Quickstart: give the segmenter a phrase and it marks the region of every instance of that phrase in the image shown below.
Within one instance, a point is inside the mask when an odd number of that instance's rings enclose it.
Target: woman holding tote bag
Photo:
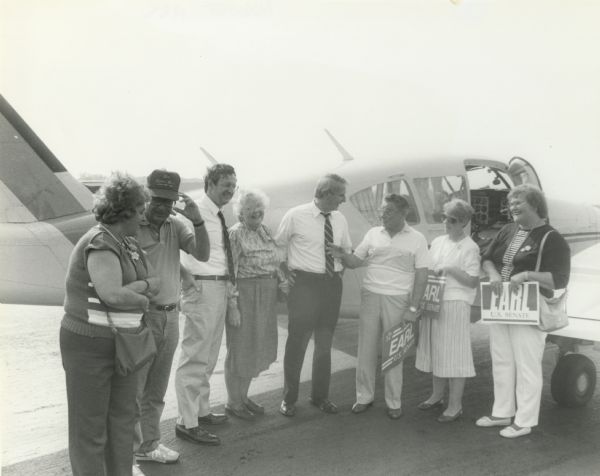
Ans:
[[[131,476],[133,471],[141,475],[139,468],[132,469],[132,455],[137,384],[137,370],[131,367],[128,373],[119,365],[116,342],[123,340],[114,331],[122,335],[142,335],[147,332],[142,317],[149,304],[148,296],[158,291],[158,278],[149,277],[149,270],[143,253],[133,238],[143,217],[147,195],[144,187],[127,174],[114,173],[96,195],[93,210],[98,224],[85,233],[75,246],[70,258],[66,279],[65,314],[61,323],[60,342],[62,361],[66,376],[69,423],[69,453],[73,476]],[[138,349],[128,349],[138,354]]]
[[[525,282],[538,281],[542,296],[552,297],[555,289],[565,289],[568,283],[570,272],[570,250],[564,238],[547,223],[548,212],[545,198],[541,190],[529,184],[520,184],[508,193],[509,209],[514,222],[504,226],[482,256],[483,269],[489,277],[492,288],[496,294],[502,293],[502,282],[510,282],[511,291]],[[546,334],[535,326],[503,324],[491,324],[490,329],[490,346],[494,385],[494,402],[491,415],[478,418],[476,425],[482,427],[504,426],[499,435],[508,438],[514,438],[529,434],[538,423],[542,386],[542,360],[545,344]],[[547,235],[541,255],[539,271],[536,267],[540,245]]]

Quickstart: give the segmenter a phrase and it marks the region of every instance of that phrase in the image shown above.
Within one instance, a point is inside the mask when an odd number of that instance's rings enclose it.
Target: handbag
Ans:
[[[117,329],[109,313],[107,313],[110,326],[115,338],[115,370],[118,375],[125,376],[129,375],[140,369],[155,357],[157,350],[154,338],[151,331],[147,326],[142,316],[142,325],[134,332],[122,332]]]
[[[540,294],[540,322],[538,327],[541,331],[548,332],[552,332],[565,327],[569,324],[566,308],[567,296],[566,288],[563,293],[558,296],[554,296],[550,298]],[[535,271],[539,273],[542,251],[547,237],[552,231],[549,231],[544,235],[539,248]]]

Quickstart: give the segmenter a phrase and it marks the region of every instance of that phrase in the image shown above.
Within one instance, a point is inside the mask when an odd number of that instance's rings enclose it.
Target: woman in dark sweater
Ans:
[[[65,314],[61,323],[60,342],[62,361],[66,376],[69,423],[69,453],[73,476],[131,476],[133,471],[142,474],[139,468],[132,469],[132,456],[137,383],[137,371],[124,377],[115,373],[115,339],[110,327],[111,323],[122,332],[135,332],[142,324],[142,316],[149,303],[148,296],[158,291],[158,278],[151,278],[145,257],[134,238],[145,211],[146,191],[132,177],[118,173],[111,176],[95,197],[94,212],[99,224],[91,228],[76,244],[71,255],[66,276]]]
[[[514,222],[503,227],[482,256],[482,267],[490,279],[491,287],[498,296],[502,293],[503,282],[509,282],[511,291],[525,282],[538,281],[541,294],[551,298],[555,289],[564,289],[568,284],[570,272],[570,250],[564,238],[547,223],[548,211],[543,193],[537,188],[528,184],[520,184],[508,194],[509,206]],[[538,423],[542,386],[542,363],[546,334],[534,326],[510,324],[492,324],[490,328],[490,340],[494,385],[494,403],[491,415],[482,417],[475,424],[482,427],[505,426],[499,433],[503,437],[514,438],[528,434]],[[535,271],[538,253],[542,240],[549,231],[544,247],[539,271]]]

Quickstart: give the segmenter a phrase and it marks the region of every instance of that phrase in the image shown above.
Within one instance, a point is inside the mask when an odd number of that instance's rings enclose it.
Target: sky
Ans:
[[[333,170],[342,158],[324,132],[327,127],[357,160],[371,162],[392,157],[401,166],[402,158],[456,157],[506,160],[517,154],[529,160],[538,171],[546,192],[568,199],[600,203],[597,179],[600,175],[600,1],[506,0],[287,1],[73,0],[0,0],[0,91],[74,176],[123,170],[139,176],[164,167],[188,177],[202,177],[208,163],[200,148],[206,148],[216,159],[235,165],[239,183]]]

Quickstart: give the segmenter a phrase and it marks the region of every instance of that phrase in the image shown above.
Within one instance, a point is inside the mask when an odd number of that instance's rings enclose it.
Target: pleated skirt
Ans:
[[[426,372],[432,372],[435,377],[448,378],[473,377],[475,375],[470,336],[470,306],[466,301],[443,301],[439,317],[433,318],[424,318],[420,320],[419,335],[415,365],[417,369]]]
[[[237,281],[237,286],[239,294],[238,299],[241,318],[241,324],[238,328],[226,325],[226,339],[228,354],[226,361],[227,369],[233,375],[252,378],[258,376],[260,372],[266,370],[276,360],[278,339],[276,306],[277,292],[277,280],[273,278],[244,278]]]

